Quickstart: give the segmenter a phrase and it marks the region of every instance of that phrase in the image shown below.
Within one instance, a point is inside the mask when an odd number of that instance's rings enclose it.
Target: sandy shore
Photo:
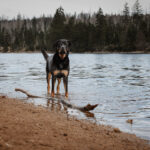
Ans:
[[[9,149],[16,150],[150,150],[150,145],[147,144],[147,141],[138,138],[134,135],[129,134],[121,132],[117,129],[106,126],[101,125],[97,125],[88,121],[78,120],[74,118],[70,117],[68,118],[66,114],[62,112],[58,111],[51,111],[47,109],[40,106],[35,106],[32,104],[28,104],[21,101],[22,100],[11,99],[4,96],[0,96],[0,150],[5,150]]]

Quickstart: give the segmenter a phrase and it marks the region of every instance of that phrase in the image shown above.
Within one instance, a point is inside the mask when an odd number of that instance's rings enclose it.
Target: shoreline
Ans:
[[[13,149],[18,150],[22,149],[39,150],[45,149],[78,150],[84,150],[84,149],[88,150],[92,149],[97,150],[134,150],[149,150],[150,146],[147,141],[139,138],[135,135],[122,132],[119,129],[104,125],[98,125],[89,121],[83,120],[79,120],[73,117],[68,116],[65,111],[51,110],[42,106],[36,106],[30,103],[26,103],[19,99],[9,98],[5,96],[0,96],[0,150],[9,149]]]
[[[121,52],[117,51],[119,52],[115,51],[114,52],[108,51],[100,51],[88,52],[84,52],[80,51],[82,52],[70,52],[70,54],[150,54],[150,51],[137,51],[125,52]],[[12,51],[6,52],[2,52],[0,51],[1,54],[10,54],[11,53],[18,54],[21,53],[19,54],[26,53],[28,54],[29,52],[29,54],[34,53],[32,54],[37,53],[41,53],[41,51],[39,50],[35,50],[37,51],[17,51],[19,52],[15,51],[14,52]],[[55,52],[49,51],[51,52],[48,51],[49,54],[53,54]]]

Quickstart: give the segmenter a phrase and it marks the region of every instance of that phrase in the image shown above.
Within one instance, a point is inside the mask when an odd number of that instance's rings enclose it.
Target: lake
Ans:
[[[70,102],[76,105],[81,106],[88,104],[100,104],[91,114],[85,114],[77,110],[67,109],[67,113],[70,115],[73,115],[81,119],[88,119],[99,124],[111,125],[119,128],[123,131],[136,134],[136,135],[146,139],[150,139],[150,54],[69,54],[70,61],[69,90],[69,98]],[[0,53],[0,93],[5,94],[11,97],[17,98],[34,103],[36,105],[42,105],[51,109],[53,105],[51,101],[49,105],[48,99],[30,99],[26,100],[24,94],[20,93],[17,93],[13,90],[16,88],[21,88],[35,95],[44,96],[44,98],[47,94],[47,88],[45,68],[45,61],[41,53],[33,53],[29,54],[25,53],[13,54],[15,53],[4,54]],[[60,92],[64,94],[63,84],[61,82],[61,87]],[[126,122],[129,119],[133,119],[133,123],[132,125]],[[56,103],[54,107],[58,107],[58,104]]]

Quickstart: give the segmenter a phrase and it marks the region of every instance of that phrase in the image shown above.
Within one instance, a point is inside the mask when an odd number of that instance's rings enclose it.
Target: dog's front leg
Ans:
[[[59,79],[61,78],[57,79],[58,83],[57,88],[57,94],[59,94],[60,87],[61,79]]]
[[[55,92],[54,91],[56,79],[56,78],[53,74],[52,79],[52,87],[51,96],[54,97]]]
[[[48,95],[50,92],[50,85],[51,73],[47,73],[47,89]]]
[[[63,80],[65,92],[65,96],[68,97],[68,77],[64,77]]]

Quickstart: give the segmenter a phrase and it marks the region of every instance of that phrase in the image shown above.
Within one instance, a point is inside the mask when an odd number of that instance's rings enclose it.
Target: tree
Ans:
[[[63,38],[64,38],[64,29],[65,23],[66,17],[65,19],[64,9],[61,7],[57,9],[53,19],[50,27],[49,28],[49,32],[47,36],[48,37],[47,41],[48,39],[47,43],[48,41],[51,46],[50,46],[52,49],[52,43],[53,43],[57,40]]]
[[[127,31],[126,40],[126,50],[131,51],[135,50],[136,46],[134,45],[136,44],[135,41],[136,43],[137,30],[135,26],[136,25],[131,24],[128,29]]]
[[[139,4],[139,0],[136,0],[133,6],[133,15],[139,15],[137,16],[142,15],[142,7],[140,3]]]
[[[130,13],[128,4],[127,1],[124,5],[123,16],[123,21],[125,24],[129,22],[129,17]]]
[[[95,40],[96,38],[96,44],[98,47],[98,49],[103,47],[105,43],[105,25],[106,27],[105,16],[104,17],[103,12],[101,8],[99,8],[98,12],[96,14],[96,35]]]
[[[36,50],[38,44],[37,41],[37,33],[38,35],[37,28],[37,19],[34,17],[32,20],[32,30],[31,28],[33,37],[32,40],[33,38],[32,43],[34,48],[32,49]]]
[[[8,50],[9,45],[10,47],[10,36],[8,32],[9,31],[6,31],[3,27],[2,32],[3,36],[2,45],[4,49],[4,52],[7,52]]]
[[[137,28],[139,24],[142,19],[142,7],[139,2],[139,0],[136,0],[133,6],[133,10],[132,14],[133,18],[133,22],[137,25]]]

